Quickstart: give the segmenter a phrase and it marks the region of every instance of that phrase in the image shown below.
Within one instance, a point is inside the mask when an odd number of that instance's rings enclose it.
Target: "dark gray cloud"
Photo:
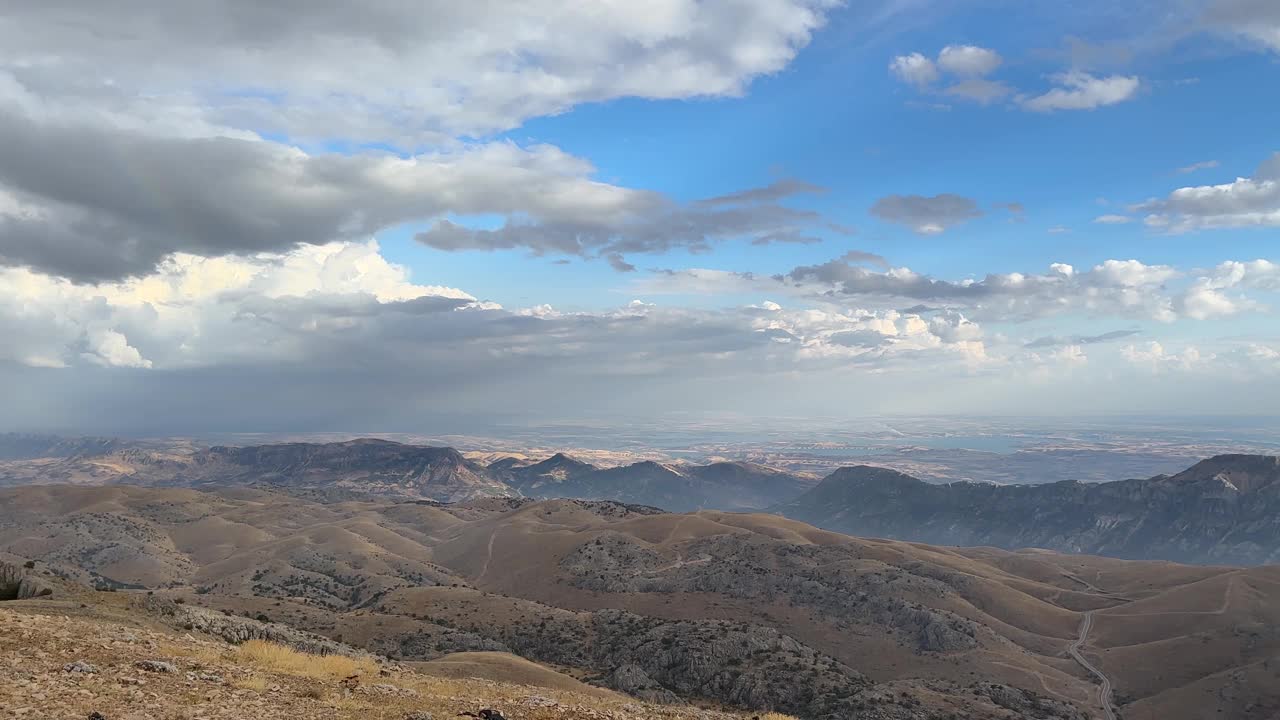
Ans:
[[[891,195],[880,199],[871,207],[870,212],[877,217],[888,222],[904,225],[921,234],[938,234],[955,225],[984,214],[974,200],[954,194],[947,193],[933,196],[907,195]]]
[[[752,244],[791,243],[813,244],[822,241],[809,231],[828,225],[819,212],[785,206],[777,202],[801,190],[811,191],[815,186],[790,181],[785,187],[771,185],[683,205],[654,195],[648,196],[651,202],[636,207],[635,211],[606,214],[580,213],[578,217],[561,217],[534,223],[523,217],[510,219],[497,228],[471,227],[446,219],[437,220],[428,230],[418,233],[414,239],[428,246],[445,251],[527,249],[537,254],[556,253],[605,258],[615,269],[625,270],[630,263],[617,263],[627,254],[660,254],[680,247],[695,252],[709,252],[716,243],[738,239],[748,239]]]
[[[1085,345],[1109,342],[1131,337],[1140,334],[1140,330],[1117,330],[1095,335],[1053,336],[1043,336],[1028,343],[1024,346],[1032,349],[1076,345]]]
[[[717,242],[738,237],[767,242],[811,240],[805,228],[823,225],[819,214],[770,202],[779,192],[743,191],[735,204],[723,198],[712,204],[680,205],[656,193],[607,185],[589,178],[590,166],[551,147],[526,148],[500,143],[406,159],[388,155],[311,155],[271,143],[233,138],[158,137],[102,125],[43,123],[0,106],[0,199],[5,191],[29,211],[0,214],[0,264],[19,265],[88,283],[150,273],[170,253],[183,252],[204,256],[285,250],[296,245],[362,238],[399,223],[445,216],[498,215],[511,218],[497,230],[473,229],[442,218],[418,240],[444,250],[523,248],[540,253],[612,258],[632,253],[662,253],[679,247],[704,252]]]

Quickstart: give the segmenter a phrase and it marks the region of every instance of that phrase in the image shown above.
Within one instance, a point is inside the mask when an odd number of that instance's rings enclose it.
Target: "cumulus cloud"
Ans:
[[[1133,218],[1124,215],[1114,214],[1105,214],[1094,218],[1093,222],[1096,224],[1127,224],[1133,221]]]
[[[1053,80],[1058,86],[1040,95],[1023,98],[1020,104],[1026,109],[1038,112],[1049,112],[1063,110],[1090,110],[1123,102],[1135,96],[1141,84],[1138,77],[1117,75],[1100,77],[1081,71],[1072,71],[1052,76]]]
[[[890,64],[890,70],[893,75],[921,91],[929,91],[945,74],[952,77],[952,81],[940,90],[943,94],[983,104],[991,103],[1012,93],[1012,89],[1004,83],[986,78],[991,73],[999,67],[1003,61],[998,53],[990,49],[969,45],[948,45],[938,53],[936,61],[916,52],[895,57]]]
[[[1071,312],[1082,312],[1151,319],[1170,323],[1178,318],[1174,294],[1165,290],[1165,284],[1181,275],[1175,268],[1162,265],[1148,265],[1135,260],[1108,260],[1082,272],[1067,264],[1052,264],[1047,272],[1039,274],[1014,273],[990,274],[979,280],[950,281],[921,275],[906,268],[894,268],[884,272],[875,272],[838,259],[820,265],[802,266],[776,278],[799,292],[829,298],[841,298],[856,302],[878,301],[888,304],[900,304],[903,300],[936,303],[965,308],[966,313],[982,321],[1017,321]]]
[[[936,61],[918,52],[895,57],[889,66],[893,75],[924,93],[936,92],[946,96],[986,105],[1014,96],[1012,106],[1035,112],[1048,112],[1066,110],[1089,110],[1122,102],[1135,96],[1141,85],[1139,77],[1119,75],[1096,76],[1074,65],[1073,69],[1050,76],[1056,87],[1041,93],[1018,93],[1011,85],[990,76],[1003,64],[1003,59],[995,50],[971,45],[948,45],[939,52]],[[950,82],[940,83],[944,75],[950,77]]]
[[[1154,199],[1134,206],[1133,211],[1146,213],[1145,222],[1150,227],[1171,232],[1183,232],[1202,229],[1280,226],[1280,151],[1261,163],[1251,178],[1238,178],[1231,183],[1178,188],[1164,198]]]
[[[891,195],[880,199],[871,208],[869,212],[883,220],[907,226],[917,233],[925,235],[940,234],[950,227],[983,214],[974,200],[954,194],[947,193],[933,196],[907,195]]]
[[[512,128],[529,118],[557,113],[578,104],[624,97],[667,99],[739,95],[754,78],[782,70],[824,22],[833,0],[779,0],[586,4],[554,0],[494,4],[410,3],[387,0],[307,6],[304,12],[286,12],[248,0],[196,5],[147,0],[127,0],[109,5],[94,2],[18,3],[0,17],[0,68],[55,103],[146,95],[160,100],[164,114],[200,114],[224,125],[265,129],[290,136],[400,142],[411,146],[449,136],[482,134]]]
[[[403,157],[383,154],[317,155],[269,142],[224,137],[208,138],[159,137],[103,125],[43,123],[0,107],[0,200],[0,259],[0,264],[24,266],[80,281],[101,281],[148,274],[169,254],[179,252],[213,257],[233,253],[285,250],[298,244],[366,238],[387,227],[411,221],[442,218],[419,239],[443,250],[525,248],[541,253],[605,257],[634,252],[661,252],[676,247],[706,248],[713,242],[738,236],[764,242],[810,240],[809,226],[822,226],[820,215],[779,205],[777,199],[817,189],[799,182],[780,183],[684,207],[657,193],[597,182],[589,162],[550,146],[493,142]],[[497,230],[475,230],[445,217],[506,216],[509,222]]]
[[[939,53],[937,63],[940,68],[949,73],[965,76],[984,76],[989,74],[1002,64],[1002,59],[998,53],[990,49],[969,45],[950,45],[943,48]]]
[[[895,57],[889,65],[890,72],[902,81],[920,88],[925,88],[938,80],[939,73],[934,61],[917,52]]]

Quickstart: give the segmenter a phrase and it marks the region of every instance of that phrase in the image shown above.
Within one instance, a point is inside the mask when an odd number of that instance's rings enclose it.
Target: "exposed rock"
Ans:
[[[177,668],[173,663],[159,660],[140,660],[135,663],[136,667],[145,671],[150,672],[171,674],[177,672]]]
[[[12,563],[0,562],[0,600],[22,600],[52,595],[54,591],[53,585],[33,574],[26,568]]]
[[[82,660],[80,660],[63,665],[63,672],[74,673],[81,673],[94,674],[98,673],[98,668],[92,664]]]

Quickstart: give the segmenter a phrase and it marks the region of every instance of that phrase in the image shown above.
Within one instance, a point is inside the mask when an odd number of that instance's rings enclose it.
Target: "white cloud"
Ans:
[[[1262,163],[1251,178],[1238,178],[1230,183],[1215,185],[1178,188],[1162,199],[1154,199],[1133,207],[1135,211],[1148,213],[1145,219],[1147,226],[1171,232],[1183,232],[1202,229],[1280,226],[1280,151]]]
[[[1127,216],[1115,214],[1105,214],[1094,218],[1093,222],[1099,224],[1126,224],[1132,222],[1133,218]]]
[[[1140,80],[1135,76],[1116,76],[1098,77],[1081,71],[1072,71],[1053,76],[1054,82],[1060,86],[1040,95],[1021,99],[1023,108],[1038,112],[1048,112],[1062,110],[1090,110],[1123,102],[1135,96],[1140,86]]]
[[[1121,357],[1130,363],[1156,373],[1172,370],[1191,371],[1215,359],[1213,354],[1204,355],[1197,346],[1187,345],[1178,350],[1170,351],[1157,341],[1153,341],[1140,345],[1130,345],[1121,349]]]
[[[555,0],[490,3],[409,3],[381,0],[308,6],[303,13],[282,12],[250,0],[232,0],[206,5],[175,4],[158,0],[124,0],[119,3],[18,3],[0,17],[0,75],[6,66],[21,85],[37,89],[49,103],[125,104],[146,96],[157,117],[209,118],[217,125],[266,129],[296,137],[394,141],[411,147],[461,134],[474,135],[509,129],[532,117],[554,114],[578,104],[627,97],[671,99],[739,95],[754,78],[782,70],[824,22],[833,0],[660,0],[642,3],[585,3]]]
[[[894,57],[889,66],[890,71],[901,80],[920,88],[926,87],[937,81],[939,77],[939,72],[933,61],[918,53]]]
[[[941,69],[949,73],[963,76],[976,77],[988,75],[1001,65],[1002,59],[998,53],[990,49],[969,45],[948,45],[939,52],[937,64]]]

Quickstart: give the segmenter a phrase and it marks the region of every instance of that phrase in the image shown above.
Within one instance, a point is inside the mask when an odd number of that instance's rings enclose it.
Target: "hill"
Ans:
[[[0,551],[40,560],[40,568],[135,595],[144,586],[193,608],[264,617],[405,662],[433,662],[454,653],[507,653],[560,670],[581,681],[650,700],[711,702],[752,709],[774,708],[804,717],[1075,717],[1100,711],[1096,679],[1068,652],[1079,643],[1083,656],[1107,673],[1121,708],[1159,708],[1164,717],[1264,717],[1248,709],[1274,707],[1280,694],[1262,661],[1280,651],[1270,611],[1280,600],[1274,570],[1189,566],[987,548],[960,549],[844,536],[773,515],[714,512],[678,514],[611,502],[493,498],[450,505],[369,499],[325,502],[258,489],[230,488],[214,492],[171,488],[50,486],[0,491]],[[1177,649],[1162,672],[1152,675],[1135,658],[1162,646]]]
[[[948,545],[1013,548],[1034,547],[1125,558],[1250,565],[1280,561],[1280,456],[1224,455],[1205,460],[1176,475],[1103,483],[1062,482],[1043,485],[1004,486],[975,483],[930,484],[891,470],[865,466],[838,469],[804,495],[771,508],[776,512],[824,528],[847,533]]]
[[[204,718],[283,720],[324,717],[336,720],[449,717],[493,707],[512,720],[696,718],[700,720],[746,720],[742,716],[676,705],[652,705],[587,686],[556,671],[501,653],[459,654],[416,666],[349,651],[316,655],[282,643],[254,640],[232,643],[203,631],[174,628],[134,598],[103,597],[101,593],[74,593],[61,600],[23,601],[0,604],[0,708],[7,717]]]

